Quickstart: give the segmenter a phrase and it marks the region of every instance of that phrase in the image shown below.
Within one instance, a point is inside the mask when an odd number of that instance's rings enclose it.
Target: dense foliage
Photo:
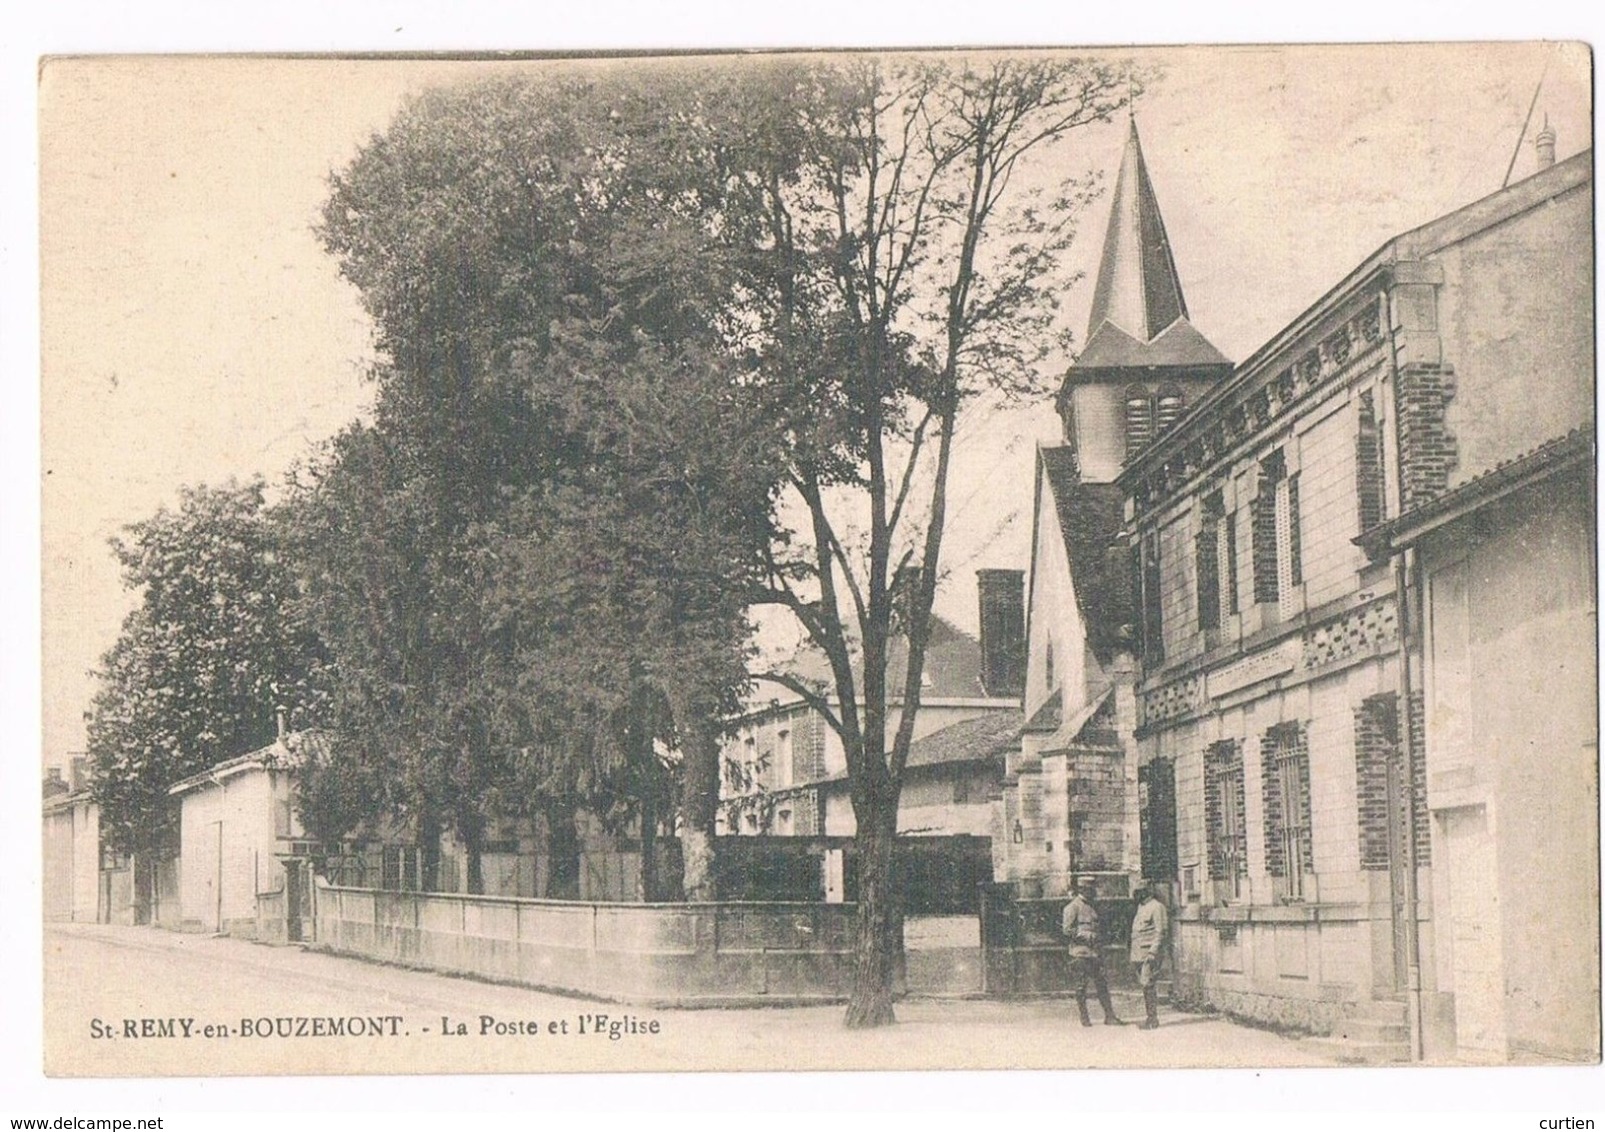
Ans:
[[[280,708],[298,719],[317,718],[327,675],[319,640],[297,616],[295,576],[286,564],[264,504],[263,483],[184,489],[178,504],[128,528],[127,537],[113,542],[127,588],[139,593],[139,604],[126,618],[119,639],[102,660],[99,689],[89,717],[88,746],[103,837],[118,852],[147,853],[173,844],[175,812],[167,793],[172,784],[219,761],[259,748],[273,740]]]

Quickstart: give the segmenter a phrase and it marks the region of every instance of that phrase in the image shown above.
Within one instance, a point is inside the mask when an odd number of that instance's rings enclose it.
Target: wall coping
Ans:
[[[724,909],[787,912],[829,909],[856,910],[856,903],[798,902],[728,901],[670,902],[574,901],[481,894],[395,890],[329,884],[319,877],[318,888],[322,891],[412,898],[438,899],[477,903],[540,907],[673,911],[718,911]]]

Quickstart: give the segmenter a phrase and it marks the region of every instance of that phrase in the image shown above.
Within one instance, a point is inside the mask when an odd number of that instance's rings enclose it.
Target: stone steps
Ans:
[[[1388,1000],[1376,1000],[1356,1004],[1352,1015],[1336,1022],[1330,1035],[1306,1039],[1305,1046],[1322,1056],[1348,1064],[1379,1065],[1408,1063],[1411,1059],[1407,1010],[1404,1003]]]

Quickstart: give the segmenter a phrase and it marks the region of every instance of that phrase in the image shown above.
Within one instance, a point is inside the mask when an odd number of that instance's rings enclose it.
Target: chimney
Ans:
[[[1025,676],[1024,571],[1009,569],[984,569],[976,571],[978,587],[982,683],[986,696],[1002,698],[1017,698],[1023,695]]]
[[[88,782],[88,756],[79,755],[71,758],[69,763],[70,771],[68,780],[71,790],[75,792],[83,790]]]
[[[1554,165],[1556,161],[1556,131],[1549,125],[1546,113],[1543,127],[1537,135],[1534,142],[1539,170],[1548,168]]]
[[[276,707],[276,721],[277,741],[281,743],[286,739],[286,708],[282,706]]]
[[[890,583],[888,596],[891,604],[891,626],[894,634],[906,634],[912,619],[911,612],[915,597],[923,578],[923,567],[908,565],[898,570]]]
[[[43,783],[43,797],[47,799],[56,796],[67,793],[69,788],[64,780],[61,767],[57,766],[47,767],[46,776]]]

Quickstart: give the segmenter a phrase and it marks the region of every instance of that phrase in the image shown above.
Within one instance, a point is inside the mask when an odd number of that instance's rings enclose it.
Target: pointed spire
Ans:
[[[1094,294],[1088,330],[1089,341],[1107,320],[1138,342],[1150,342],[1180,318],[1187,318],[1187,310],[1160,211],[1146,167],[1133,115],[1117,180]]]

